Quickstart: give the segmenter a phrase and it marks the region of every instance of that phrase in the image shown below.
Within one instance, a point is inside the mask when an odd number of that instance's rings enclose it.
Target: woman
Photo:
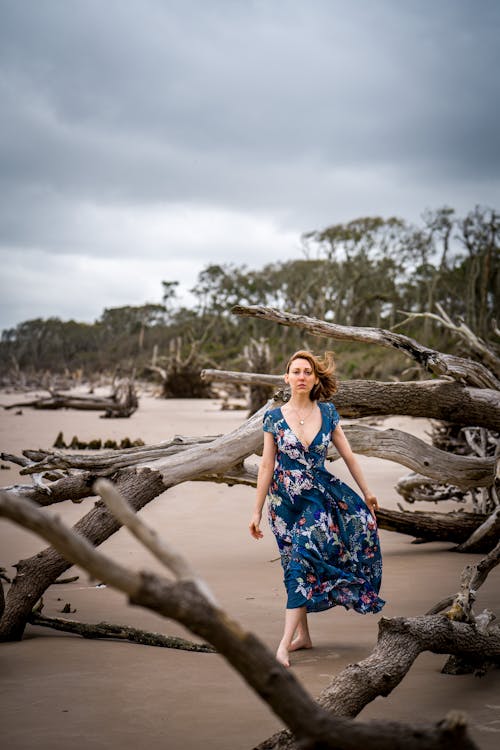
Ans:
[[[333,357],[328,353],[322,361],[308,351],[301,350],[292,355],[287,365],[285,379],[292,395],[284,406],[269,410],[264,415],[264,449],[258,475],[255,510],[249,526],[251,535],[257,540],[263,537],[260,527],[263,506],[267,495],[269,522],[277,540],[284,572],[284,581],[288,596],[284,631],[276,656],[279,662],[289,668],[289,652],[312,647],[306,612],[321,611],[337,605],[363,613],[378,612],[385,603],[378,595],[381,580],[382,566],[375,513],[378,508],[377,498],[369,489],[360,467],[339,424],[339,417],[334,405],[328,401],[336,390]],[[324,463],[331,439],[364,496],[364,500],[355,492],[326,469]]]

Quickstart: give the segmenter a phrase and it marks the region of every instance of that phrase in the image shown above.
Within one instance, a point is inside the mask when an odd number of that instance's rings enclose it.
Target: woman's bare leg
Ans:
[[[290,667],[289,656],[289,651],[297,649],[292,647],[292,640],[297,630],[302,637],[304,633],[304,621],[306,629],[307,636],[309,636],[307,629],[307,617],[305,606],[300,608],[286,609],[285,614],[285,624],[284,633],[276,654],[277,660],[286,667]]]
[[[293,651],[301,649],[308,649],[312,648],[312,643],[308,627],[307,612],[305,606],[299,609],[301,613],[299,622],[297,626],[295,635],[288,650]]]

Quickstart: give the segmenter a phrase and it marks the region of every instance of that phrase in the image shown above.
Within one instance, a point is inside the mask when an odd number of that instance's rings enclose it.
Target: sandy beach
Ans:
[[[135,750],[140,743],[152,750],[195,750],[247,750],[281,727],[281,723],[218,655],[193,653],[108,641],[91,641],[29,625],[23,642],[0,644],[0,678],[3,747],[13,750],[58,750],[74,748]],[[226,611],[274,650],[281,635],[285,597],[275,541],[266,524],[264,539],[256,543],[247,530],[253,499],[253,489],[189,482],[165,492],[141,511],[142,517],[176,544],[203,576]],[[96,412],[15,410],[1,412],[1,449],[19,455],[24,448],[50,447],[61,430],[68,442],[75,434],[83,441],[95,438],[141,438],[148,444],[177,435],[214,435],[230,431],[244,421],[246,411],[222,411],[218,400],[161,400],[142,395],[139,409],[129,420],[102,420]],[[388,698],[377,698],[359,717],[424,722],[439,720],[452,708],[467,713],[472,735],[480,748],[494,750],[500,743],[500,670],[493,670],[484,677],[443,675],[439,671],[446,657],[423,653],[402,683]],[[456,554],[445,542],[412,546],[410,537],[381,531],[384,571],[381,595],[388,601],[382,613],[387,617],[423,614],[437,600],[457,590],[461,568],[481,556]],[[375,643],[380,614],[364,616],[338,608],[309,617],[315,649],[293,654],[293,671],[314,696],[347,664],[367,656]],[[192,638],[182,627],[142,609],[129,607],[123,595],[89,581],[86,574],[72,568],[68,575],[80,574],[78,582],[50,587],[44,599],[44,614],[56,616],[67,602],[77,611],[69,617],[87,622],[109,621]],[[0,562],[13,577],[13,564],[47,546],[41,540],[9,523],[0,520]],[[392,508],[400,501],[393,483],[407,471],[395,463],[360,457],[361,464],[382,506]],[[160,570],[159,564],[123,529],[101,546],[102,552],[136,569]],[[480,591],[477,609],[489,608],[500,614],[500,588],[496,569]],[[90,498],[79,505],[67,503],[46,509],[72,524],[93,505]],[[427,421],[391,417],[384,425],[405,429],[426,439]],[[24,482],[13,465],[0,476],[2,486]],[[343,465],[337,463],[329,468],[346,482],[353,483]],[[1,394],[2,404],[21,400],[20,394]]]

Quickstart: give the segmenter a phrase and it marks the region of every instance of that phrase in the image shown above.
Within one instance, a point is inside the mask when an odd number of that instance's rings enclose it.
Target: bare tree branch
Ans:
[[[232,308],[232,312],[237,315],[269,320],[283,325],[296,327],[302,330],[307,330],[310,334],[340,340],[356,341],[375,344],[388,348],[394,348],[409,356],[419,363],[423,368],[436,375],[450,377],[477,387],[500,390],[500,381],[483,365],[474,361],[436,351],[422,345],[414,339],[385,329],[364,327],[350,327],[318,320],[307,316],[294,314],[263,306],[245,306],[237,305]]]
[[[486,346],[484,341],[477,336],[466,324],[464,320],[460,318],[458,324],[454,323],[441,305],[437,303],[435,304],[439,314],[428,312],[417,313],[400,311],[407,315],[407,318],[392,328],[394,330],[417,318],[423,318],[435,320],[436,322],[457,334],[486,365],[490,368],[497,378],[500,377],[500,360],[493,350]]]
[[[167,636],[163,634],[151,632],[124,625],[120,625],[103,622],[93,624],[60,618],[55,618],[46,616],[35,610],[28,619],[31,625],[44,627],[81,636],[87,639],[103,639],[124,640],[137,644],[205,653],[215,653],[215,649],[207,644],[193,642],[177,636]]]

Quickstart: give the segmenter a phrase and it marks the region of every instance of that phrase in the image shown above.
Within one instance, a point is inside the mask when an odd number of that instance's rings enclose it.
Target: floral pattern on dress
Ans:
[[[339,421],[339,416],[333,403],[318,403],[322,416],[321,427],[309,447],[305,448],[287,423],[280,408],[269,410],[264,414],[263,429],[273,434],[277,448],[275,468],[268,492],[268,518],[279,548],[287,596],[287,608],[306,606],[307,611],[321,611],[337,605],[362,613],[379,612],[385,603],[378,595],[381,583],[382,561],[376,522],[363,500],[357,493],[326,469],[324,464],[332,433]]]

